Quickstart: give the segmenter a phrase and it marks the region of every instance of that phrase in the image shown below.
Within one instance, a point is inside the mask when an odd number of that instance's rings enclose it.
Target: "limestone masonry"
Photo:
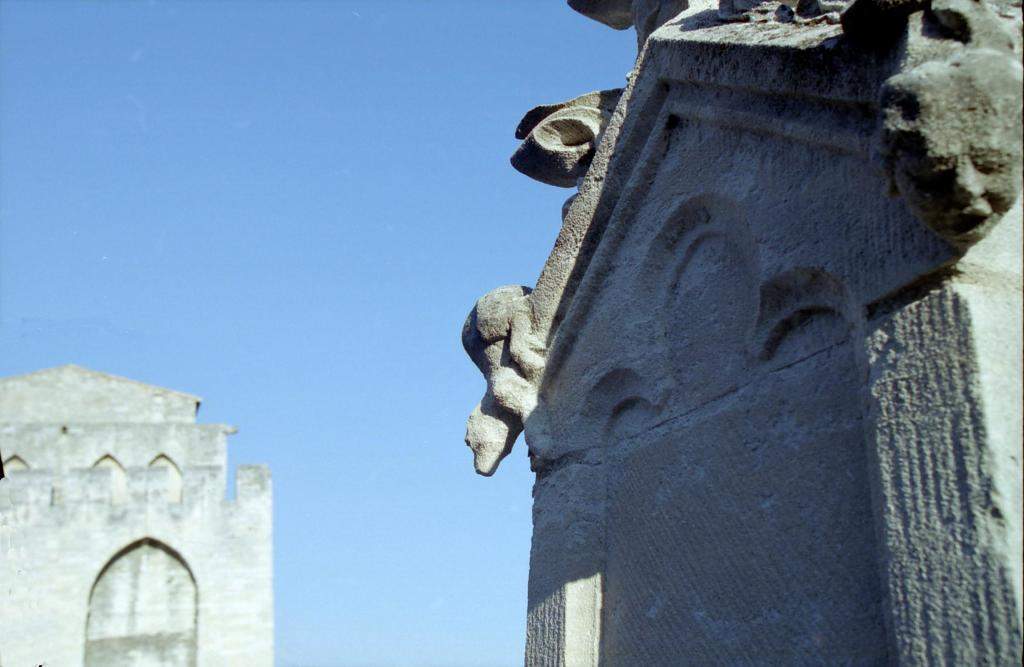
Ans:
[[[236,478],[236,499],[226,500],[226,439],[235,429],[221,425],[195,424],[199,398],[74,366],[65,366],[0,380],[0,446],[7,478],[0,482],[0,664],[9,667],[34,665],[103,667],[272,666],[273,660],[272,556],[271,545],[272,496],[269,470],[264,466],[239,466]]]
[[[522,431],[536,477],[526,647],[527,665],[836,664],[1022,664],[1021,429],[1021,5],[1007,0],[632,0],[569,0],[570,7],[617,30],[635,26],[641,51],[624,87],[579,95],[529,111],[515,133],[524,141],[511,159],[514,168],[546,184],[572,188],[552,252],[534,287],[500,286],[477,301],[462,331],[464,347],[487,379],[486,393],[469,418],[466,437],[478,473],[492,475]]]

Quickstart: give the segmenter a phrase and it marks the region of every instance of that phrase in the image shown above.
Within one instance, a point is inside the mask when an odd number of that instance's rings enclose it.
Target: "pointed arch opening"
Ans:
[[[6,475],[14,474],[25,471],[30,470],[30,467],[26,461],[17,455],[13,455],[3,461],[3,470]]]
[[[90,592],[85,633],[85,667],[127,667],[141,665],[167,667],[195,667],[197,654],[198,590],[192,571],[179,553],[161,542],[150,538],[145,538],[127,546],[112,557],[100,571]]]
[[[149,465],[150,468],[162,468],[167,470],[167,479],[166,496],[169,503],[178,503],[182,502],[183,480],[181,470],[171,458],[164,454],[160,454],[151,461]]]
[[[123,466],[110,454],[106,454],[99,459],[93,464],[93,468],[102,469],[109,469],[111,472],[111,502],[114,504],[123,504],[127,499],[127,475]]]

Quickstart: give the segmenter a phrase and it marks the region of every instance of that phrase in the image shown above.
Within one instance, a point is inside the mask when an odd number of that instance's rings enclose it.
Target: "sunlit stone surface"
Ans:
[[[513,166],[540,182],[579,188],[564,207],[562,228],[536,285],[494,290],[478,301],[463,330],[463,344],[486,377],[487,389],[466,430],[478,473],[492,475],[522,430],[536,476],[526,652],[527,665],[840,664],[1021,664],[1021,9],[1009,2],[979,1],[569,0],[570,7],[615,29],[636,28],[642,51],[615,108],[598,114],[596,93],[538,108],[562,124],[561,142],[525,139]]]
[[[105,667],[272,666],[273,638],[270,475],[265,466],[239,466],[234,500],[226,499],[226,439],[232,427],[195,423],[199,398],[74,366],[66,366],[0,380],[0,446],[8,477],[0,483],[0,664]]]

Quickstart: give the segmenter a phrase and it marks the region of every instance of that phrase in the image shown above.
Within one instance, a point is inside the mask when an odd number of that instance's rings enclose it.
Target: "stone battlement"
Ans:
[[[0,575],[7,589],[0,639],[4,664],[80,664],[95,667],[153,658],[155,664],[236,665],[273,665],[272,555],[272,487],[269,468],[259,465],[239,466],[235,474],[236,498],[227,499],[227,439],[234,427],[194,423],[198,398],[71,366],[0,380],[0,448],[8,477],[0,482]],[[160,610],[167,618],[135,612],[138,600]]]

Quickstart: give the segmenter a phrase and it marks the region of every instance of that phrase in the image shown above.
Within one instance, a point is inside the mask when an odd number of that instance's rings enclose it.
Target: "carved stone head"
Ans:
[[[971,244],[1012,206],[1019,191],[1021,176],[1022,130],[1020,111],[1022,100],[1022,65],[1006,53],[985,49],[968,49],[948,60],[928,62],[891,78],[882,90],[882,155],[894,185],[914,213],[937,232],[959,245]]]
[[[510,451],[523,428],[523,423],[536,404],[535,382],[543,368],[543,356],[532,334],[527,297],[530,293],[529,287],[505,286],[496,289],[479,299],[463,326],[462,339],[465,350],[484,375],[487,382],[487,389],[481,401],[471,414],[467,422],[466,443],[473,451],[475,470],[486,477],[492,475],[500,462]]]

